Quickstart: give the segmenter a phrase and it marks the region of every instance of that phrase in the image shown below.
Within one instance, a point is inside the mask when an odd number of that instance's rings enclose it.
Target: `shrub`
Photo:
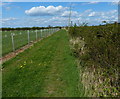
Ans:
[[[111,24],[96,26],[82,26],[78,27],[76,26],[72,27],[69,29],[69,33],[72,39],[74,38],[75,39],[79,38],[85,42],[84,47],[84,54],[80,54],[81,52],[82,51],[77,49],[79,49],[78,47],[80,46],[74,46],[74,51],[76,51],[77,55],[75,56],[78,56],[80,61],[82,60],[84,64],[84,67],[89,68],[91,65],[91,69],[94,64],[94,68],[96,68],[97,70],[98,67],[102,69],[100,70],[104,70],[101,73],[101,78],[102,76],[106,79],[111,76],[109,83],[109,84],[111,83],[112,88],[114,88],[118,91],[116,92],[120,91],[120,83],[119,76],[120,66],[119,68],[120,62],[120,32],[118,31],[120,24],[114,23],[116,24]],[[103,96],[107,94],[109,95],[110,95],[110,93],[108,94],[107,92],[107,90]],[[77,45],[79,45],[78,43]],[[110,92],[112,91],[108,91]],[[102,75],[103,74],[105,75]]]

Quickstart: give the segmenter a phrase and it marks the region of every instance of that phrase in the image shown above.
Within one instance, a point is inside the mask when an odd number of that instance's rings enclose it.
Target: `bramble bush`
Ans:
[[[101,73],[104,78],[110,77],[109,84],[109,86],[112,86],[112,88],[116,88],[117,91],[115,93],[117,94],[114,94],[110,91],[103,94],[100,96],[118,96],[118,92],[120,92],[120,81],[119,77],[120,65],[120,31],[118,30],[120,25],[116,23],[112,24],[109,24],[97,26],[79,26],[81,27],[74,26],[69,28],[69,33],[71,37],[71,39],[79,38],[77,37],[81,38],[82,41],[84,41],[84,49],[85,53],[84,54],[75,55],[78,56],[80,61],[81,59],[84,64],[85,62],[84,67],[89,68],[93,66],[94,64],[94,69],[95,67],[97,72],[97,68],[102,69],[102,73]],[[77,54],[78,54],[78,47],[76,50]],[[79,50],[79,53],[81,53],[81,50]]]

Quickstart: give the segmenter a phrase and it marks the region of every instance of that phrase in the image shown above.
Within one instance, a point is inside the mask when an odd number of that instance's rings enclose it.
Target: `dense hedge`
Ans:
[[[75,27],[71,27],[69,32],[72,37],[76,37],[80,36],[80,37],[84,38],[86,45],[89,50],[89,54],[91,59],[92,59],[101,65],[102,67],[107,68],[115,67],[119,67],[120,63],[120,52],[119,54],[120,50],[120,32],[118,30],[118,25],[116,24],[111,24],[113,25],[99,26],[89,26]]]
[[[84,40],[85,44],[85,46],[86,54],[82,56],[78,55],[75,56],[78,56],[81,60],[87,63],[83,66],[92,66],[90,62],[94,62],[95,69],[96,68],[104,68],[106,72],[104,76],[107,78],[108,77],[112,77],[115,79],[111,82],[111,86],[112,86],[116,87],[119,92],[120,90],[120,79],[115,77],[115,71],[118,75],[118,77],[120,77],[119,73],[120,69],[120,35],[119,26],[116,22],[115,24],[107,24],[103,26],[84,26],[78,27],[75,25],[74,27],[70,27],[69,29],[69,33],[72,38],[74,39],[80,37],[78,38],[83,38],[80,40]]]

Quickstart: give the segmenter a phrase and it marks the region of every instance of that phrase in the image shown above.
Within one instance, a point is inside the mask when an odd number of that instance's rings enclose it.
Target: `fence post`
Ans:
[[[52,35],[53,33],[53,27],[52,29]]]
[[[48,29],[48,37],[49,35],[50,30],[49,32],[49,30],[51,29]]]
[[[29,33],[29,29],[28,31],[28,45],[30,41]]]
[[[47,33],[46,30],[44,33],[44,37],[46,37]]]
[[[42,32],[42,38],[44,38],[44,30],[46,29],[43,29]]]
[[[49,27],[47,30],[46,37],[49,35]]]
[[[49,29],[47,29],[46,36],[46,38],[49,34]]]
[[[46,37],[46,33],[47,33],[45,29],[44,36],[45,37]]]
[[[42,39],[44,37],[43,32],[44,32],[44,28],[42,31]]]
[[[51,27],[49,30],[49,36],[51,33]]]
[[[41,36],[40,36],[42,39],[42,29],[39,31],[41,32]]]
[[[13,52],[15,51],[14,42],[14,37],[12,36],[15,36],[11,33],[12,42]]]
[[[44,33],[44,34],[46,38],[47,34],[48,30],[46,29]]]
[[[52,27],[50,30],[50,36],[52,33]]]
[[[36,31],[36,41],[37,39],[37,29]]]

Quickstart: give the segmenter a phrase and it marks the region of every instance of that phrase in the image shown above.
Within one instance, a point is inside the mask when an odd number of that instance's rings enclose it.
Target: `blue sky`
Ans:
[[[1,8],[2,6],[2,18],[2,27],[24,27],[43,26],[49,26],[47,25],[56,26],[64,26],[68,25],[69,8],[71,4],[72,6],[72,10],[71,21],[73,21],[73,23],[81,24],[84,22],[90,23],[88,24],[91,25],[96,25],[101,24],[101,22],[105,20],[109,22],[110,21],[117,21],[118,19],[118,7],[117,3],[107,2],[71,2],[73,3],[67,2],[3,2],[0,6]]]
[[[96,1],[103,2],[118,2],[120,0],[1,0],[4,2],[92,2]]]

